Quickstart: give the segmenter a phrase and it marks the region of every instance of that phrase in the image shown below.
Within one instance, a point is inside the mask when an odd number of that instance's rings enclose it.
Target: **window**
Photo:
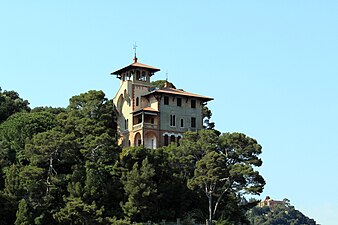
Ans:
[[[185,127],[184,126],[184,119],[181,119],[181,128]]]
[[[142,123],[142,117],[138,117],[138,124],[141,123]]]
[[[151,118],[151,124],[154,124],[154,118]]]
[[[196,100],[191,100],[191,108],[196,108]]]
[[[139,106],[139,97],[137,97],[136,100],[136,106]]]
[[[177,98],[177,106],[181,107],[182,105],[182,99],[181,98]]]
[[[140,71],[137,70],[136,73],[136,79],[139,80],[140,80]]]
[[[146,81],[146,72],[144,71],[142,71],[142,74],[140,78],[141,81]]]
[[[169,139],[168,135],[164,135],[164,146],[168,146],[169,143]]]
[[[196,127],[196,118],[195,117],[191,117],[191,127],[194,128]]]
[[[175,136],[173,135],[171,135],[170,139],[170,143],[175,143]]]
[[[179,135],[177,138],[177,146],[180,146],[180,141],[181,137]]]
[[[128,128],[128,119],[125,119],[125,130],[129,129]]]
[[[169,105],[169,97],[168,96],[164,96],[164,105]]]
[[[176,116],[174,115],[170,115],[170,126],[175,127],[176,125]]]

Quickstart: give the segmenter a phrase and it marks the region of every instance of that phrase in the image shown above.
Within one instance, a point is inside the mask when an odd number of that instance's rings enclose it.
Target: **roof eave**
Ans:
[[[142,96],[145,97],[156,93],[161,94],[166,94],[180,96],[190,97],[200,99],[207,101],[215,100],[214,99],[214,98],[203,96],[192,96],[176,93],[170,93],[158,92],[158,90],[153,90],[155,91],[152,91]]]
[[[156,110],[154,110],[140,109],[139,110],[133,111],[132,114],[135,114],[141,112],[147,112],[154,113],[158,114],[160,112]]]
[[[119,75],[126,71],[130,69],[137,68],[141,68],[146,69],[154,73],[159,71],[161,70],[157,68],[144,66],[145,67],[141,66],[137,66],[132,64],[130,65],[129,65],[120,69],[110,73],[112,75]]]

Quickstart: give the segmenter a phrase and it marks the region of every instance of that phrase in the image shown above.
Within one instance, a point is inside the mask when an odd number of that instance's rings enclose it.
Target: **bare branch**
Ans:
[[[217,210],[218,204],[219,206],[220,201],[223,197],[223,196],[229,189],[230,188],[226,188],[218,198],[215,205],[213,212],[213,216],[214,216]]]

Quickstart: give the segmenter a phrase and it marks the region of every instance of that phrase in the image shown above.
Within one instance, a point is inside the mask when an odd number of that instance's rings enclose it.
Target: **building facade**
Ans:
[[[267,206],[271,209],[273,209],[278,205],[283,205],[286,203],[283,201],[279,201],[271,199],[268,195],[265,199],[265,200],[262,201],[258,203],[258,207],[262,207]]]
[[[125,67],[111,73],[121,80],[120,86],[113,100],[117,114],[117,128],[119,136],[119,142],[123,147],[136,146],[142,146],[153,149],[168,145],[172,142],[178,143],[184,132],[189,131],[195,131],[203,129],[203,106],[213,98],[191,93],[178,89],[169,86],[169,82],[162,88],[156,88],[151,85],[151,77],[161,69],[139,63],[135,55],[133,63]]]

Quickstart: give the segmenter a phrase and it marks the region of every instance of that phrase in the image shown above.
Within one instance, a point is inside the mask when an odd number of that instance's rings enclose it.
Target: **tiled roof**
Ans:
[[[113,75],[119,75],[126,71],[130,69],[137,68],[144,68],[150,70],[151,72],[155,72],[160,71],[160,69],[144,64],[140,63],[136,61],[136,62],[133,63],[125,67],[115,71],[110,74]]]
[[[150,107],[145,107],[147,108],[144,108],[141,110],[148,111],[158,112],[159,111]]]
[[[147,108],[143,108],[135,111],[132,113],[136,113],[142,111],[144,111],[157,112],[155,113],[159,112],[159,111],[150,107],[145,107]]]
[[[157,89],[145,95],[146,96],[156,93],[168,94],[173,95],[178,95],[182,96],[193,97],[203,99],[207,101],[213,100],[213,98],[208,97],[192,93],[184,91],[179,89],[171,88],[160,88],[162,89]]]

